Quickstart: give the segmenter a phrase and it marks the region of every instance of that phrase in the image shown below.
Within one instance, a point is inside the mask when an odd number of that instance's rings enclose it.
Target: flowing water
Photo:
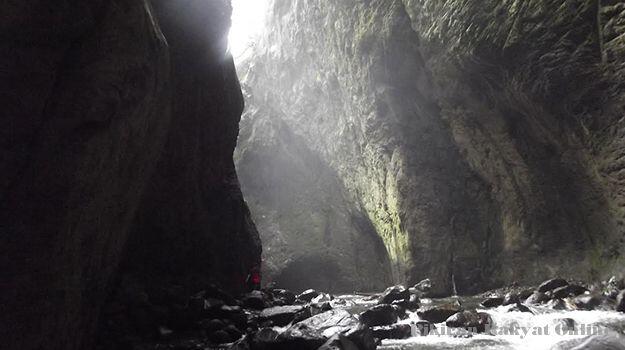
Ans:
[[[530,307],[533,313],[521,312],[508,312],[508,307],[504,306],[488,309],[480,308],[478,298],[461,298],[465,309],[473,308],[490,314],[493,322],[486,334],[471,334],[465,330],[448,328],[444,323],[436,324],[436,329],[430,332],[429,336],[419,336],[414,325],[412,338],[401,340],[384,340],[378,349],[384,350],[461,349],[529,349],[534,350],[553,349],[555,345],[564,342],[576,344],[592,335],[608,335],[613,338],[619,337],[625,330],[625,314],[613,311],[571,311],[555,310],[545,307]],[[333,303],[333,307],[346,309],[355,314],[361,312],[376,303],[361,296],[347,295],[337,298]],[[408,312],[408,318],[398,323],[413,324],[420,320],[416,313]],[[456,299],[443,299],[429,300],[425,299],[421,303],[442,303],[449,302]],[[605,349],[604,345],[592,349]],[[625,346],[614,349],[625,349]],[[564,346],[568,348],[573,346]]]

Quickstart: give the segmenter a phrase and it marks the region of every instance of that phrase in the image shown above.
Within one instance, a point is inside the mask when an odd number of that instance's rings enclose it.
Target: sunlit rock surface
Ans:
[[[436,293],[470,292],[511,281],[533,282],[558,273],[596,278],[606,275],[621,261],[625,197],[622,193],[624,89],[625,9],[619,2],[582,0],[572,1],[434,1],[400,0],[320,2],[275,0],[271,5],[267,29],[251,58],[238,66],[245,90],[251,95],[243,126],[248,130],[239,141],[242,156],[237,158],[244,188],[269,249],[281,247],[274,239],[289,239],[295,234],[288,219],[276,217],[280,207],[296,206],[298,212],[319,213],[318,200],[292,200],[294,196],[275,196],[271,203],[259,200],[280,192],[255,171],[255,165],[274,158],[297,170],[292,187],[311,183],[305,177],[325,180],[315,184],[315,195],[326,199],[325,207],[343,207],[360,209],[383,241],[395,281],[413,283],[430,276]],[[335,175],[336,181],[310,174],[313,169]],[[282,249],[285,256],[299,253]]]

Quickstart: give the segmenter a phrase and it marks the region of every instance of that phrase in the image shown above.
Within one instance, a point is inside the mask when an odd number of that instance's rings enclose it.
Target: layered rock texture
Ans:
[[[625,8],[622,2],[581,0],[569,1],[386,0],[370,1],[275,0],[271,4],[267,30],[251,57],[238,67],[250,100],[240,141],[241,156],[237,158],[243,184],[269,251],[305,231],[293,229],[295,217],[279,217],[282,208],[315,214],[304,220],[311,237],[323,237],[324,223],[333,222],[324,211],[344,207],[349,212],[362,212],[383,242],[396,281],[412,283],[430,276],[436,293],[468,293],[506,282],[534,282],[557,273],[594,279],[615,271],[622,260],[624,206],[623,181],[625,93]],[[282,187],[271,181],[271,170],[282,167],[290,184]],[[313,182],[314,200],[288,187]],[[343,224],[334,227],[355,233],[356,241],[362,242],[363,230]],[[277,164],[259,174],[256,164]],[[331,231],[336,238],[344,234],[340,229]]]
[[[178,1],[175,8],[167,8],[169,1],[156,2],[157,13],[148,1],[4,1],[0,6],[0,93],[3,127],[0,133],[0,171],[3,175],[0,186],[1,315],[0,331],[6,349],[91,349],[98,313],[125,254],[125,273],[139,272],[137,280],[148,283],[156,272],[165,280],[175,274],[181,286],[195,289],[194,284],[220,282],[231,289],[240,289],[247,270],[260,259],[260,248],[256,230],[250,220],[237,183],[232,158],[243,101],[230,56],[226,55],[225,42],[231,8],[228,1]],[[124,255],[127,238],[131,240]]]

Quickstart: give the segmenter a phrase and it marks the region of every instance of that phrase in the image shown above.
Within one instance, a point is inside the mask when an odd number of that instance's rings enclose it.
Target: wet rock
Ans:
[[[323,345],[327,339],[319,329],[313,328],[309,325],[304,323],[299,323],[291,327],[281,334],[276,339],[280,346],[280,349],[291,349],[314,350]]]
[[[345,332],[344,331],[344,335],[357,346],[359,350],[375,350],[377,347],[377,342],[374,337],[371,328],[361,325],[352,328]]]
[[[396,300],[391,303],[391,305],[397,306],[401,308],[403,311],[408,310],[413,311],[417,310],[420,306],[420,301],[417,295],[411,294],[408,300]]]
[[[244,329],[246,325],[248,318],[247,314],[242,308],[238,306],[233,306],[225,305],[220,308],[219,312],[219,316],[223,319],[230,321],[238,327]]]
[[[227,325],[223,330],[228,333],[230,337],[232,340],[236,340],[240,339],[243,335],[242,333],[236,326],[232,325]]]
[[[482,333],[486,331],[490,326],[492,324],[492,320],[489,314],[487,313],[471,311],[463,311],[455,314],[449,317],[445,322],[446,326],[452,328],[462,328],[478,333]]]
[[[292,292],[288,290],[284,289],[272,289],[271,292],[275,301],[280,303],[283,305],[291,305],[295,302],[296,298],[296,295]]]
[[[320,304],[324,303],[328,303],[333,300],[333,297],[329,294],[324,293],[320,293],[318,296],[314,297],[311,301],[313,303]]]
[[[405,339],[411,337],[411,326],[408,324],[394,324],[396,325],[384,326],[378,326],[372,328],[373,334],[374,337],[380,339]]]
[[[625,290],[622,290],[618,295],[616,301],[616,311],[623,312],[625,312]]]
[[[534,313],[528,307],[520,303],[516,303],[516,304],[508,306],[507,312],[521,312]]]
[[[358,319],[345,310],[332,310],[313,316],[303,321],[296,323],[288,329],[307,328],[316,330],[326,337],[330,337],[339,332],[345,331],[359,326]]]
[[[568,283],[566,280],[559,278],[553,278],[555,279],[551,279],[544,282],[538,287],[537,291],[544,293],[548,292],[560,287],[568,285]]]
[[[545,304],[545,306],[554,310],[574,310],[577,308],[567,299],[552,299]]]
[[[279,326],[285,326],[292,322],[297,314],[301,312],[305,309],[303,306],[277,306],[275,307],[267,308],[262,311],[260,315],[261,322],[269,320],[273,322],[274,325]]]
[[[338,334],[328,339],[327,342],[316,350],[359,350],[358,346],[342,334]]]
[[[385,290],[380,297],[377,304],[390,304],[396,301],[400,301],[409,300],[410,296],[409,291],[405,287],[401,285],[390,287]]]
[[[487,308],[497,307],[502,305],[503,303],[504,298],[500,297],[489,297],[482,301],[480,305]]]
[[[320,295],[321,294],[317,291],[313,289],[309,289],[305,291],[298,295],[297,294],[297,299],[307,302],[311,302],[313,298],[314,298]]]
[[[202,293],[205,299],[216,299],[224,301],[228,305],[234,306],[238,304],[238,301],[234,297],[217,286],[211,283]]]
[[[256,290],[246,294],[242,298],[242,302],[244,306],[248,308],[257,310],[261,310],[267,307],[268,305],[266,297],[262,291]]]
[[[530,304],[541,304],[548,301],[549,297],[544,293],[537,291],[536,290],[533,294],[526,299],[525,303]]]
[[[294,315],[293,323],[297,323],[309,318],[313,316],[312,312],[310,307],[306,307]]]
[[[528,288],[524,288],[526,289],[521,290],[518,294],[520,301],[524,301],[530,297],[534,292],[534,289]]]
[[[386,304],[380,304],[382,305],[377,305],[366,311],[360,314],[359,318],[361,323],[369,327],[378,326],[389,325],[398,322],[398,315],[395,308],[393,306]]]
[[[229,333],[224,330],[219,330],[214,332],[210,333],[208,337],[210,341],[216,344],[223,344],[232,342],[234,340],[230,335]]]
[[[432,288],[432,284],[430,279],[424,279],[417,283],[414,287],[417,291],[424,293],[428,293],[430,292]]]
[[[208,332],[208,333],[212,333],[222,329],[225,328],[226,324],[221,320],[217,319],[207,319],[199,322],[198,323],[199,328]]]
[[[502,304],[503,305],[505,306],[519,303],[520,301],[519,295],[515,292],[510,292],[506,294],[503,299]]]
[[[563,334],[564,332],[568,332],[574,330],[575,324],[576,324],[574,320],[570,318],[562,318],[564,319],[559,319],[554,321],[557,323],[555,330],[557,335],[558,334]]]
[[[623,336],[616,333],[609,333],[611,334],[595,335],[580,339],[566,340],[561,342],[553,346],[550,350],[625,350],[625,339]]]
[[[266,350],[275,349],[277,346],[279,333],[275,330],[271,328],[261,328],[251,337],[250,342],[249,340],[251,349],[258,350]]]
[[[434,323],[440,323],[445,321],[451,316],[461,311],[460,305],[452,303],[434,306],[426,306],[422,307],[417,311],[417,315],[422,319]]]
[[[577,309],[590,311],[595,309],[604,303],[604,297],[599,295],[594,295],[580,295],[573,299],[573,303]]]
[[[565,286],[559,287],[553,290],[552,293],[553,298],[559,298],[574,297],[585,293],[589,290],[588,289],[582,286],[577,285],[573,284],[570,284]]]
[[[436,329],[436,327],[434,324],[427,321],[417,321],[415,324],[416,330],[419,335],[423,336],[427,336],[432,331]]]

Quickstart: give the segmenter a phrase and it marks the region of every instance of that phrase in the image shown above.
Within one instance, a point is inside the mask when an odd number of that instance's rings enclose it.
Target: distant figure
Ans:
[[[251,269],[246,279],[246,284],[248,291],[259,290],[261,287],[261,279],[260,266],[258,265],[254,265]]]

